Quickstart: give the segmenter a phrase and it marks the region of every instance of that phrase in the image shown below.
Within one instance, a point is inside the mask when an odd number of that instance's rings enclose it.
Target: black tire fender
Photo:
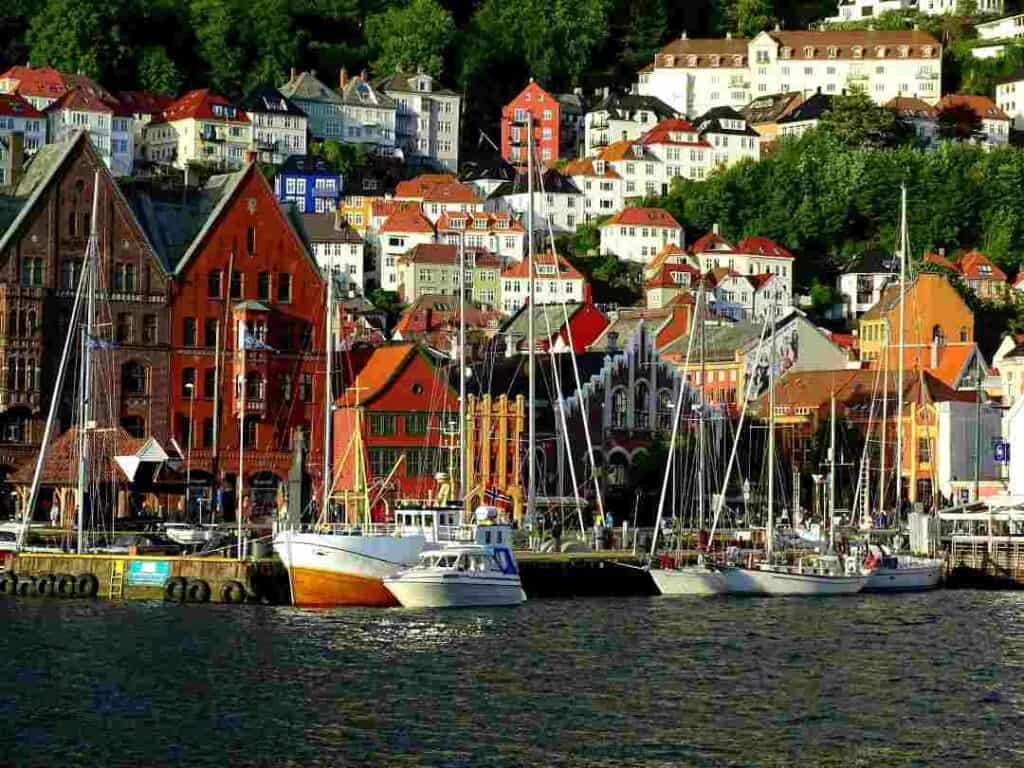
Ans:
[[[75,596],[75,587],[76,581],[75,577],[69,574],[58,574],[54,580],[54,595],[63,598],[70,598]]]
[[[74,592],[76,597],[93,598],[97,596],[99,587],[99,579],[92,573],[85,573],[80,575],[75,579]]]
[[[14,573],[8,572],[4,572],[0,577],[0,595],[9,596],[15,596],[17,593],[18,579]]]
[[[165,599],[170,601],[183,602],[187,599],[188,581],[183,577],[174,577],[168,581],[165,587]]]
[[[235,604],[240,604],[245,602],[247,596],[245,588],[240,582],[232,580],[223,584],[220,590],[220,596],[221,602]]]
[[[36,580],[31,576],[25,576],[18,577],[17,590],[18,597],[31,597],[36,595]]]
[[[55,577],[51,574],[44,574],[37,577],[35,584],[35,595],[41,597],[53,597],[55,594]]]
[[[211,594],[211,588],[205,580],[197,579],[192,581],[188,584],[187,595],[188,602],[205,603],[209,601]]]

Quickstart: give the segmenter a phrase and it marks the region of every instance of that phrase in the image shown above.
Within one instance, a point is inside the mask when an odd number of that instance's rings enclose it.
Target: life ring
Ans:
[[[235,604],[240,604],[245,602],[247,596],[245,588],[240,582],[232,580],[223,584],[220,590],[220,596],[221,602]]]
[[[165,599],[170,601],[183,602],[187,599],[188,581],[183,577],[176,577],[169,580],[165,586]]]
[[[18,578],[17,589],[18,596],[23,597],[31,597],[35,595],[36,580],[31,576],[23,576]]]
[[[98,578],[92,573],[85,573],[80,575],[75,579],[74,591],[75,597],[93,598],[98,594],[99,582]]]
[[[75,587],[76,581],[75,577],[69,574],[60,574],[55,577],[54,584],[54,596],[65,598],[70,598],[75,596]]]
[[[35,594],[40,597],[52,597],[55,593],[55,580],[53,574],[43,574],[38,577],[35,584]]]
[[[190,581],[187,591],[187,597],[189,602],[204,603],[209,601],[211,594],[211,590],[209,584],[205,581],[201,579]]]
[[[18,580],[14,573],[6,572],[0,575],[0,595],[11,596],[15,596],[17,592],[17,588]]]

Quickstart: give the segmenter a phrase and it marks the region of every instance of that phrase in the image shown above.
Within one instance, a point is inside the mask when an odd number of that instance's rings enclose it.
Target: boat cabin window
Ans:
[[[440,568],[454,568],[458,559],[458,555],[444,555],[439,557],[436,566]]]

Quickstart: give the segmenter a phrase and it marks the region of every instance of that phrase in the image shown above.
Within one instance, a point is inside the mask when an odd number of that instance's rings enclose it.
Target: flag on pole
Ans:
[[[485,499],[489,505],[503,508],[511,505],[513,500],[511,496],[493,487],[489,487],[485,493]]]

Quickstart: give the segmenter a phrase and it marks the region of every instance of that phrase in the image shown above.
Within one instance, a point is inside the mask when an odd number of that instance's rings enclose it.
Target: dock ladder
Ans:
[[[121,559],[114,559],[112,565],[110,576],[108,595],[108,599],[115,600],[123,599],[124,592],[125,560]]]

